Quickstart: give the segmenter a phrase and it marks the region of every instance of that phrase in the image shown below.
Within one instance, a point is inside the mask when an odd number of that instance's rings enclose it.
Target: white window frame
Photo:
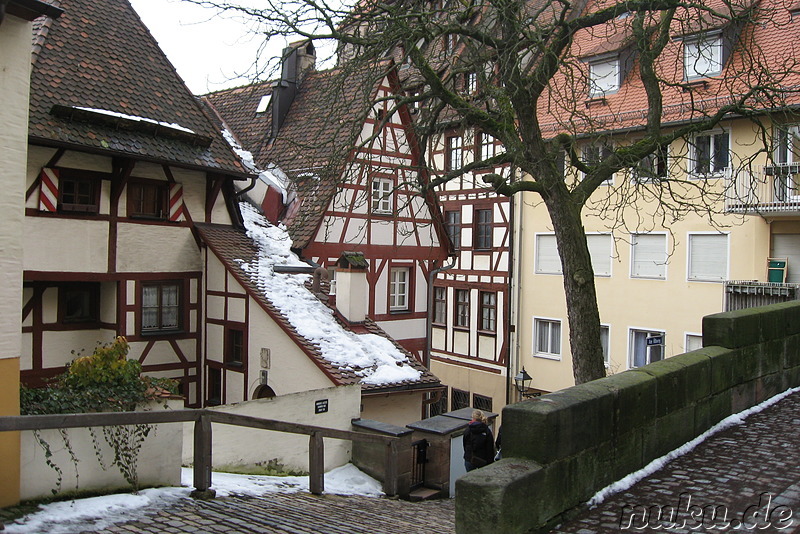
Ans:
[[[620,81],[621,73],[619,56],[616,55],[612,56],[604,56],[593,59],[588,62],[589,78],[589,98],[601,98],[608,94],[612,94],[618,91],[621,85]]]
[[[670,174],[671,145],[664,147],[659,147],[652,153],[642,159],[639,165],[632,169],[632,180],[637,183],[652,183],[668,179]],[[649,176],[642,174],[642,170],[645,168],[645,164],[647,164]],[[659,172],[659,168],[663,165],[658,164],[660,160],[663,160],[664,173]]]
[[[603,349],[604,365],[607,370],[610,366],[610,351],[611,331],[610,325],[606,324],[600,324],[601,332],[601,344]],[[604,338],[603,334],[604,331],[606,334]]]
[[[604,277],[608,277],[612,276],[613,254],[613,245],[614,241],[611,233],[587,233],[586,236],[592,264],[592,268],[595,276]]]
[[[554,233],[539,233],[535,235],[535,264],[534,268],[536,274],[546,274],[563,275],[560,258]],[[545,259],[544,266],[542,263],[542,251],[548,252],[548,256]]]
[[[653,334],[665,336],[665,331],[657,329],[633,327],[629,328],[628,368],[631,369],[639,368],[648,364],[665,359],[665,345],[645,346],[645,358],[646,362],[640,366],[634,365],[635,361],[635,349],[636,351],[635,336],[638,334],[643,334],[645,339]],[[653,357],[654,354],[659,354],[658,358],[654,360]]]
[[[706,232],[693,232],[687,234],[687,280],[694,282],[711,282],[716,283],[723,282],[728,279],[730,263],[730,233]],[[695,257],[695,250],[699,251],[701,254],[709,252],[709,243],[697,244],[698,249],[695,249],[695,243],[699,241],[709,241],[703,237],[715,237],[716,239],[725,241],[725,248],[724,267],[720,269],[709,269],[707,273],[694,273],[698,269],[695,265],[697,261]]]
[[[464,140],[462,135],[454,135],[445,137],[445,162],[444,169],[446,173],[463,167],[464,163],[464,153],[463,155]]]
[[[373,177],[371,187],[371,212],[381,214],[391,214],[393,210],[393,196],[394,182],[391,178],[379,177]]]
[[[478,148],[477,152],[477,156],[480,161],[484,161],[493,157],[497,154],[497,148],[494,137],[486,133],[476,129],[475,134]]]
[[[731,136],[728,129],[716,129],[696,134],[691,140],[690,147],[690,175],[696,178],[712,178],[725,176],[730,171],[732,163]],[[727,137],[727,154],[725,167],[720,169],[716,168],[716,161],[718,153],[716,138],[719,136],[723,136]],[[700,140],[702,138],[709,138],[708,145],[708,171],[699,169],[700,162],[698,161]]]
[[[584,163],[597,162],[601,161],[605,157],[603,153],[613,151],[615,146],[610,142],[599,142],[595,143],[588,143],[581,145],[581,159]],[[603,181],[601,185],[613,186],[614,182],[615,174],[612,174],[611,177]],[[588,158],[590,149],[592,153],[593,151],[592,158]],[[582,173],[581,179],[585,179],[586,175]]]
[[[464,93],[467,95],[472,95],[477,92],[478,86],[477,72],[473,71],[469,71],[464,73]]]
[[[563,332],[561,320],[555,318],[533,317],[533,355],[536,357],[555,360],[561,360],[562,336]],[[540,330],[545,327],[547,330],[546,350],[540,350],[539,343]],[[554,337],[553,329],[556,325],[558,327]]]
[[[684,77],[687,81],[696,80],[721,75],[723,64],[723,46],[721,33],[715,32],[684,39],[683,44]]]
[[[410,286],[410,267],[392,267],[390,271],[389,311],[407,311],[409,308]]]
[[[630,249],[630,277],[640,279],[666,280],[667,276],[668,254],[667,255],[668,238],[666,233],[658,232],[646,233],[631,234],[630,239],[631,244]],[[646,251],[639,248],[638,259],[637,256],[637,248],[640,244],[644,248],[644,241],[654,242],[656,238],[663,239],[663,260],[655,256],[660,256],[662,252]],[[655,266],[649,269],[645,269],[651,265]],[[651,249],[655,248],[650,246]]]
[[[703,347],[702,337],[703,337],[701,333],[686,332],[684,338],[684,352],[689,352]],[[690,343],[689,339],[698,339],[698,337],[700,342],[700,346],[696,348],[689,348]]]

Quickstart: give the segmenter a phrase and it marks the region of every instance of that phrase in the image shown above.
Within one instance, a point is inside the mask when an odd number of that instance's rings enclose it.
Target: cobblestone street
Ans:
[[[221,533],[232,534],[244,533],[309,534],[420,534],[426,533],[451,534],[455,532],[453,500],[448,499],[416,503],[380,498],[352,496],[347,497],[331,495],[316,496],[305,493],[284,494],[275,493],[259,497],[228,497],[206,501],[188,500],[152,515],[99,531],[105,533],[180,533],[203,534]]]
[[[743,425],[735,426],[713,436],[688,454],[676,459],[629,489],[611,497],[595,509],[587,510],[551,532],[555,534],[601,534],[615,532],[668,532],[676,534],[695,532],[743,532],[800,533],[800,392],[796,392],[761,412],[749,416]]]

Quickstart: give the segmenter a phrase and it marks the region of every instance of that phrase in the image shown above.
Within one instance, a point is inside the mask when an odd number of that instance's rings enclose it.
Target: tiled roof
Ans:
[[[276,139],[270,139],[271,125],[271,107],[263,113],[255,113],[256,106],[271,84],[267,82],[206,95],[207,99],[246,149],[252,153],[256,162],[263,167],[272,164],[278,165],[294,183],[299,203],[284,218],[295,248],[305,248],[314,236],[326,209],[337,190],[344,168],[373,104],[380,79],[390,63],[384,63],[368,68],[354,63],[349,67],[358,67],[356,71],[337,69],[307,72],[300,83],[297,94]]]
[[[323,358],[318,346],[299,334],[287,319],[258,288],[247,273],[242,270],[240,260],[246,263],[252,262],[258,257],[258,251],[252,240],[242,231],[229,226],[200,223],[196,225],[203,240],[254,300],[273,318],[295,342],[330,379],[336,385],[358,384],[361,380],[355,373],[358,369],[340,369]],[[409,353],[372,321],[368,318],[363,325],[359,325],[359,332],[373,333],[389,339],[407,358],[409,365],[423,373],[418,381],[408,381],[386,385],[374,385],[362,384],[362,391],[373,392],[416,389],[440,386],[440,381]],[[340,321],[342,328],[349,329],[348,325]]]
[[[127,0],[61,0],[59,5],[65,12],[61,17],[46,24],[37,24],[35,28],[48,31],[34,37],[34,65],[31,79],[30,136],[33,143],[68,147],[242,176],[247,173],[218,130],[183,82]],[[107,111],[166,124],[175,124],[197,135],[178,135],[170,128],[149,128],[144,130],[123,116],[115,122],[100,114],[78,110],[76,108]],[[51,113],[55,105],[63,112],[58,117]]]

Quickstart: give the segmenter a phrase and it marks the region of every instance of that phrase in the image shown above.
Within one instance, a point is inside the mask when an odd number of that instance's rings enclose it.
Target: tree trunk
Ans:
[[[601,340],[600,321],[591,258],[581,217],[581,206],[575,204],[565,187],[545,196],[545,201],[553,226],[562,266],[569,327],[569,336],[575,383],[579,384],[604,377],[606,373],[605,368]]]

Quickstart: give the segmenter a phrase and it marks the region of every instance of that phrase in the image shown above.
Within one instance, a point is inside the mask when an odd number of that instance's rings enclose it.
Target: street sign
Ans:
[[[646,345],[651,346],[664,345],[664,337],[663,333],[658,335],[651,335],[646,338]]]

